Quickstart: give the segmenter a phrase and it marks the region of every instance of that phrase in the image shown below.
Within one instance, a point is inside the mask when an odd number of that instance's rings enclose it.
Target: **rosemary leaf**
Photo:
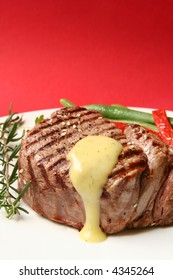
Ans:
[[[18,194],[20,194],[19,190],[14,187],[11,185],[10,184],[10,188],[15,192]]]
[[[18,163],[18,161],[17,161],[13,168],[13,169],[9,178],[9,184],[12,184],[13,179],[16,177],[17,177]]]
[[[22,207],[18,206],[18,209],[28,214],[30,213],[25,209]]]
[[[24,131],[20,137],[18,130],[22,123],[22,118],[15,113],[11,113],[11,108],[9,109],[10,114],[5,121],[0,123],[0,209],[4,208],[7,214],[8,219],[9,218],[16,214],[20,214],[21,211],[28,213],[27,210],[20,206],[20,201],[22,197],[27,190],[30,184],[30,182],[27,183],[22,191],[20,193],[14,183],[18,180],[18,154],[20,150],[21,146],[21,140],[24,135]]]
[[[9,133],[6,140],[6,144],[8,144],[14,137],[15,135],[16,137],[16,132],[18,125],[19,124],[15,123],[14,124],[9,132]]]
[[[13,204],[16,205],[25,193],[30,185],[30,182],[28,182],[23,189],[19,194],[17,198],[15,200]]]
[[[11,113],[13,114],[10,114],[7,118],[3,124],[2,122],[2,127],[3,125],[2,130],[3,131],[4,131],[9,127],[11,122],[13,118],[13,115],[14,117],[16,113]]]
[[[9,158],[9,162],[15,158],[16,158],[17,155],[21,147],[21,144],[17,145],[16,145],[14,149]]]

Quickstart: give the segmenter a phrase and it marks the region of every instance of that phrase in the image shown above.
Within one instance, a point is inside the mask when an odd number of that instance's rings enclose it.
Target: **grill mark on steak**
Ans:
[[[146,164],[146,161],[142,160],[139,159],[138,161],[129,163],[129,169],[132,169],[130,170],[135,169],[141,169],[142,168],[143,169]]]
[[[42,145],[38,150],[37,148],[36,152],[40,152],[41,151],[46,149],[44,148],[49,148],[53,146],[56,142],[57,144],[57,138],[56,138],[52,140],[44,145]],[[77,130],[73,130],[73,132],[69,132],[67,135],[67,133],[64,135],[60,135],[59,139],[61,140],[63,139],[67,140],[68,138],[68,140],[72,137],[74,137],[74,134],[77,133]],[[46,136],[42,137],[42,140],[49,139],[46,137],[50,136],[50,134],[48,135],[44,135]],[[40,141],[35,141],[36,142],[32,144],[36,144]]]
[[[34,174],[32,166],[30,157],[33,156],[31,154],[27,156],[28,166],[28,171],[31,176],[31,180],[32,182],[35,186],[36,188],[37,186],[37,181]]]
[[[30,189],[31,193],[34,187],[35,193],[35,195],[32,195],[32,207],[35,209],[37,209],[37,212],[42,213],[43,213],[42,208],[42,206],[40,205],[38,193],[39,187],[37,180],[37,178],[35,176],[32,166],[31,159],[31,155],[27,156],[28,167],[28,171],[31,177],[32,186],[32,190]]]
[[[115,179],[119,177],[126,176],[126,174],[131,172],[131,171],[136,169],[140,170],[141,169],[143,170],[145,168],[146,164],[146,160],[138,158],[136,158],[134,162],[130,161],[132,162],[126,163],[126,167],[124,166],[120,167],[122,168],[117,169],[117,168],[113,170],[110,176],[109,177],[110,179],[111,177]]]
[[[49,154],[41,159],[37,161],[37,163],[38,165],[46,161],[48,161],[49,163],[50,159],[51,159],[56,156],[58,156],[58,155],[63,153],[64,151],[65,153],[65,147],[61,147],[63,148],[57,148],[55,152],[54,150],[54,153]]]
[[[57,133],[59,132],[67,129],[67,124],[65,123],[64,125],[60,127],[59,125],[58,128],[54,130],[52,130],[48,133],[47,133],[44,135],[39,136],[38,138],[33,141],[29,142],[26,147],[27,148],[31,147],[32,145],[36,144],[42,140],[43,140],[49,137],[49,136],[53,136]],[[94,115],[90,120],[91,121],[98,119],[98,118],[99,117]],[[74,123],[69,125],[69,128],[71,128],[74,126],[72,125],[77,125],[78,123],[78,121],[77,121]],[[80,124],[82,124],[88,122],[88,119],[85,119],[80,122]],[[61,124],[65,121],[63,120],[62,119],[61,121],[57,123]],[[48,128],[52,127],[51,124],[46,128]],[[92,111],[90,114],[91,115],[93,115]],[[44,147],[45,146],[41,147],[44,148]],[[40,132],[39,130],[38,133]],[[65,131],[64,132],[65,134]]]
[[[37,127],[38,128],[36,128],[31,131],[30,132],[30,136],[37,135],[35,134],[41,133],[39,132],[43,129],[45,129],[51,125],[50,123],[47,123],[47,120],[43,120],[40,124],[39,122]]]
[[[154,147],[158,147],[163,148],[164,144],[161,140],[160,138],[143,127],[138,126],[140,125],[135,124],[131,124],[126,127],[128,131],[128,127],[132,127],[130,128],[132,129],[134,134],[133,135],[134,139],[139,140],[139,144],[140,142],[140,138],[142,138],[141,140],[141,144],[145,142],[143,141],[152,141],[153,148]]]
[[[69,108],[61,108],[60,110],[56,110],[55,112],[51,114],[51,118],[54,119],[58,119],[56,118],[63,119],[61,118],[65,119],[64,118],[68,119],[75,118],[77,112],[77,114],[80,113],[80,117],[81,116],[89,114],[94,111],[88,110],[85,109],[85,108],[77,106]],[[99,113],[95,112],[96,113],[99,115],[100,115]],[[77,116],[78,118],[79,116],[79,115]]]
[[[49,189],[50,191],[50,189],[55,192],[54,185],[53,187],[49,180],[46,170],[44,167],[44,165],[40,163],[38,164],[37,162],[37,164],[39,167],[42,175],[44,179],[46,184],[46,188],[45,187],[41,190],[45,191],[43,190],[47,189],[45,190]]]
[[[51,117],[51,122],[47,122],[47,119],[44,120],[39,123],[38,124],[37,128],[34,128],[31,132],[30,130],[30,135],[32,136],[40,132],[40,130],[47,129],[45,128],[51,127],[55,125],[56,125],[62,121],[62,120],[57,118],[57,114],[58,110],[51,114],[52,119]],[[82,114],[82,112],[86,110],[80,107],[75,107],[75,109],[69,108],[71,109],[71,113],[69,117],[68,116],[68,120],[70,120],[74,119],[73,113],[76,112],[80,111],[81,116]],[[62,113],[64,109],[65,111],[65,108],[62,108],[61,111]]]
[[[54,169],[55,168],[61,167],[59,166],[63,164],[64,164],[65,160],[66,162],[66,157],[61,157],[63,158],[60,158],[54,162],[53,163],[53,164],[48,167],[48,171],[50,171]]]
[[[125,150],[124,149],[123,154],[122,152],[119,156],[119,160],[124,160],[132,157],[135,156],[142,154],[141,152],[142,151],[138,149],[138,150],[134,148],[129,148]]]
[[[62,117],[58,119],[58,114],[59,110],[52,114],[52,116],[51,120],[48,121],[47,119],[44,120],[39,123],[38,122],[37,128],[34,128],[31,132],[30,130],[30,135],[32,136],[38,133],[42,130],[42,131],[47,128],[52,127],[63,122],[67,120],[70,121],[76,119],[76,118],[77,117],[72,114],[77,112],[79,113],[81,117],[89,115],[94,112],[90,111],[88,111],[86,112],[84,108],[76,107],[75,106],[75,110],[71,110],[71,111],[70,115],[66,116],[64,114],[63,118],[64,117],[63,119],[61,114],[60,116]],[[65,111],[65,108],[61,109],[61,111],[62,113],[64,109]],[[55,120],[55,121],[52,120],[56,119]],[[72,109],[71,107],[70,109]]]
[[[59,186],[61,187],[59,188],[66,189],[67,189],[67,185],[65,184],[63,179],[56,173],[54,174],[56,181],[56,182],[58,185]]]

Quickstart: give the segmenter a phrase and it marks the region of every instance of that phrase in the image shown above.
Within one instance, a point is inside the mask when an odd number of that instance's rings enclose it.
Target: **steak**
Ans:
[[[53,113],[50,118],[46,119],[39,123],[32,129],[28,131],[22,142],[22,146],[19,156],[19,190],[22,190],[26,182],[32,181],[30,186],[23,198],[26,203],[33,209],[40,214],[54,221],[74,227],[80,230],[83,226],[85,222],[85,212],[82,199],[73,186],[69,176],[69,170],[70,164],[66,157],[69,152],[76,143],[81,139],[89,135],[102,135],[114,138],[122,144],[123,148],[117,163],[113,169],[103,190],[100,202],[100,225],[104,232],[111,234],[118,232],[126,228],[156,225],[166,225],[172,223],[172,213],[173,209],[172,200],[172,178],[170,158],[168,148],[161,140],[145,130],[139,138],[140,126],[128,126],[125,132],[125,134],[112,123],[102,117],[99,113],[79,107],[63,108]],[[162,205],[164,210],[160,211]],[[142,139],[145,138],[144,145]]]

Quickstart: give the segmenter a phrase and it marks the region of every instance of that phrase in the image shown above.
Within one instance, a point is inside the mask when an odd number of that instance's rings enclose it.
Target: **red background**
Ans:
[[[163,0],[144,0],[118,0],[106,1],[101,0],[85,1],[50,0],[46,1],[36,0],[0,0],[0,116],[7,114],[9,105],[12,101],[14,110],[20,112],[58,107],[60,98],[65,97],[80,105],[88,103],[120,103],[125,105],[143,107],[162,108],[173,110],[173,1]]]

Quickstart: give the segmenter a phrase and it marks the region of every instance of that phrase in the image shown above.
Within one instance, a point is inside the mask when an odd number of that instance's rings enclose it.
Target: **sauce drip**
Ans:
[[[84,204],[86,220],[84,226],[80,232],[80,238],[86,241],[91,242],[98,242],[102,241],[106,239],[106,235],[101,229],[99,225],[100,223],[100,199],[102,194],[103,188],[107,181],[108,177],[118,160],[118,157],[122,149],[122,145],[117,141],[112,138],[104,136],[88,136],[77,142],[75,146],[71,150],[67,156],[67,159],[71,161],[71,164],[69,174],[74,187],[81,196]]]

